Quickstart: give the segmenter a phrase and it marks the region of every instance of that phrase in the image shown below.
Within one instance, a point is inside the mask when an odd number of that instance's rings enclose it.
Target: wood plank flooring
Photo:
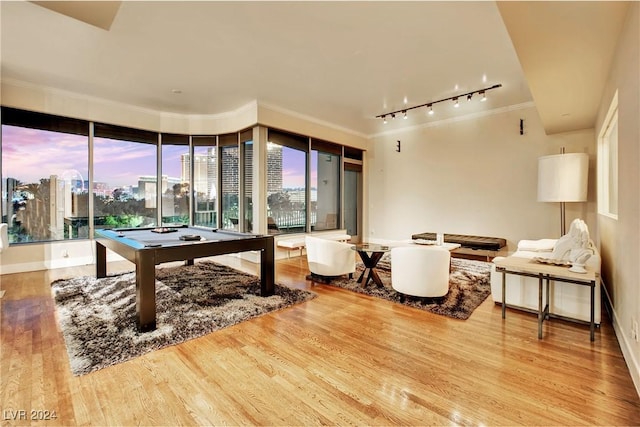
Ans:
[[[588,326],[553,320],[544,323],[544,340],[538,340],[536,316],[508,309],[506,321],[501,318],[500,308],[489,298],[465,321],[452,319],[305,280],[307,269],[305,257],[277,261],[277,282],[317,292],[319,298],[77,378],[70,373],[64,341],[58,327],[49,285],[52,280],[94,273],[93,266],[0,276],[0,289],[7,291],[1,300],[0,397],[2,425],[454,425],[640,425],[640,402],[609,320],[605,317],[594,342],[590,342]],[[221,257],[222,262],[255,274],[256,266],[233,257]],[[110,263],[109,272],[131,270],[132,263]],[[37,420],[48,413],[36,411],[55,411],[56,420]]]

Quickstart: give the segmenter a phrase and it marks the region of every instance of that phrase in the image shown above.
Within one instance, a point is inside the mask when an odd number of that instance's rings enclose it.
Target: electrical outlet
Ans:
[[[638,323],[635,319],[633,322],[632,329],[632,335],[636,342],[639,342],[640,340],[638,327]]]

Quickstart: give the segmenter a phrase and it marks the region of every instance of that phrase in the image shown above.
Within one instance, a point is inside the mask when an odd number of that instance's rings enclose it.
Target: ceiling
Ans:
[[[534,99],[548,133],[592,127],[626,5],[613,2],[425,2],[220,2],[198,1],[47,2],[1,1],[1,79],[64,90],[159,111],[183,114],[218,114],[235,110],[253,101],[291,111],[365,135],[491,110],[530,104]],[[501,83],[502,87],[488,92],[488,102],[479,103],[477,96],[456,110],[450,102],[435,104],[433,117],[423,108],[410,111],[407,120],[397,119],[385,125],[376,115],[442,99]],[[585,38],[585,34],[592,34],[596,24],[601,37]]]

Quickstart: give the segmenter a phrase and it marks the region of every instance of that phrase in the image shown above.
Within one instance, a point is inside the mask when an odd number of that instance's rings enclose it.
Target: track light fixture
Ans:
[[[452,100],[454,101],[454,107],[459,107],[459,98],[467,97],[467,101],[471,101],[474,94],[479,94],[481,103],[487,100],[486,92],[490,90],[502,87],[502,84],[497,84],[490,87],[484,88],[434,101],[395,111],[378,115],[374,117],[383,119],[383,123],[387,124],[387,116],[391,116],[392,119],[395,119],[395,114],[402,113],[404,119],[408,119],[407,112],[414,109],[425,107],[429,108],[428,115],[434,115],[433,104],[439,103]]]

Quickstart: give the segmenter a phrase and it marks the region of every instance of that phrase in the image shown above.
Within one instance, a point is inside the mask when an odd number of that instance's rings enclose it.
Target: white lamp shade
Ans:
[[[587,153],[566,153],[564,154],[552,155],[539,158],[538,167],[538,201],[543,202],[582,202],[587,201],[588,169],[589,158]]]

